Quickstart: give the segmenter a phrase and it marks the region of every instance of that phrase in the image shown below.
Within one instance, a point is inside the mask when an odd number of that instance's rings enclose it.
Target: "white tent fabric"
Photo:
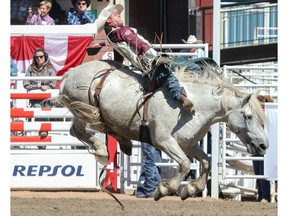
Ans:
[[[265,131],[267,135],[269,142],[269,147],[264,157],[264,174],[268,181],[269,180],[274,181],[278,180],[278,104],[274,103],[265,103],[265,113],[268,119],[269,124],[268,122],[265,126]]]

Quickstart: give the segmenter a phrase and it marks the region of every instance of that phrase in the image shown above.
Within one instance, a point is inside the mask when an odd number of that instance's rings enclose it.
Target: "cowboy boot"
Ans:
[[[185,110],[185,111],[189,113],[193,112],[193,103],[187,98],[187,94],[184,88],[182,87],[181,86],[180,97],[180,102]]]

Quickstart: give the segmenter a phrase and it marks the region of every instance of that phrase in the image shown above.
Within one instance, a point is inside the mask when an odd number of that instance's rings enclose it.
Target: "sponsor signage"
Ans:
[[[37,188],[41,187],[52,188],[95,188],[96,184],[97,170],[95,157],[87,152],[83,153],[61,153],[63,154],[55,153],[48,153],[54,151],[44,150],[39,150],[36,154],[34,150],[32,154],[28,154],[22,151],[22,153],[16,154],[12,150],[11,157],[11,187],[19,188]]]

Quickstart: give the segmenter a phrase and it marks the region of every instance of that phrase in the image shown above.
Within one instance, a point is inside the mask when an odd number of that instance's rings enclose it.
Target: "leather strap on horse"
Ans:
[[[162,85],[165,81],[165,79],[158,79],[156,80],[152,80],[154,81],[149,80],[144,83],[144,92],[145,94],[137,100],[136,106],[137,114],[141,117],[139,110],[140,104],[139,106],[140,101],[144,99],[143,103],[142,101],[143,107],[143,118],[142,120],[146,122],[148,117],[148,108],[149,102],[156,89]]]
[[[144,101],[142,103],[144,107],[143,108],[143,121],[145,121],[146,122],[148,118],[147,115],[148,117],[148,106],[151,96],[155,93],[153,92],[149,92],[147,93],[143,96],[138,99],[136,105],[136,109],[139,116],[141,117],[139,110],[139,106],[140,100],[144,99]]]
[[[103,75],[99,83],[98,82],[95,88],[94,98],[98,101],[96,102],[99,102],[99,96],[101,91],[103,87],[103,84],[106,79],[110,73],[116,69],[115,67],[110,67],[112,68],[100,70],[95,76],[102,72],[106,72],[101,75]]]

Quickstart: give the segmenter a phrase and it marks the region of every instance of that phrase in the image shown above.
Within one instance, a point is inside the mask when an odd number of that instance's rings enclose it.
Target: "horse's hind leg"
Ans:
[[[86,130],[85,128],[86,124],[85,124],[80,121],[75,117],[74,116],[73,123],[70,129],[70,133],[71,135],[88,144],[92,147],[95,152],[95,157],[97,161],[103,165],[106,165],[108,162],[108,153],[107,148],[104,142],[99,139],[95,137],[95,134],[89,134]]]
[[[194,149],[193,147],[193,153],[189,153],[188,152],[189,156],[194,157],[201,163],[201,173],[197,180],[191,179],[188,184],[183,187],[181,193],[181,199],[184,200],[188,198],[188,197],[192,197],[193,195],[203,191],[205,187],[209,173],[211,169],[210,159],[209,158],[199,145],[196,145]]]
[[[132,155],[132,141],[127,139],[119,134],[118,134],[111,130],[107,130],[107,133],[114,137],[118,142],[120,146],[121,151],[127,155],[130,156]]]

